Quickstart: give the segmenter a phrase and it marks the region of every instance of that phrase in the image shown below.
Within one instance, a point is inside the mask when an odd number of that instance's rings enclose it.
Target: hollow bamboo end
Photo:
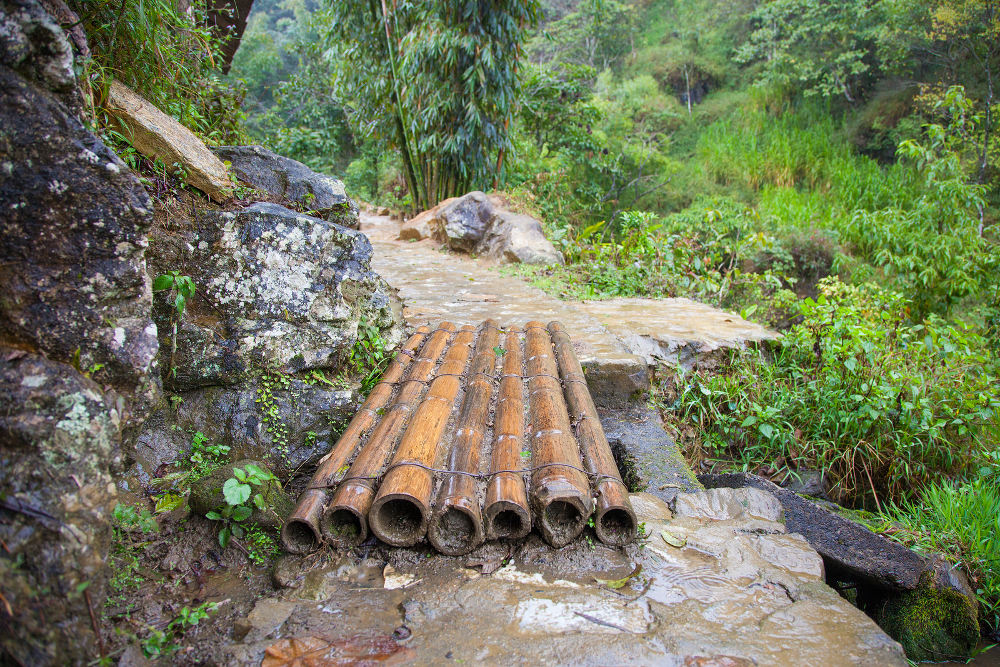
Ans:
[[[331,506],[324,515],[321,524],[322,533],[326,539],[335,545],[343,547],[350,547],[358,545],[368,537],[368,523],[363,513],[350,506]]]
[[[403,493],[392,493],[378,498],[373,505],[368,518],[371,531],[382,541],[393,546],[413,546],[426,532],[428,520],[423,505],[410,495]]]
[[[603,543],[614,546],[623,546],[633,541],[637,534],[637,520],[633,510],[625,505],[598,510],[595,520],[595,531],[599,540]]]
[[[516,503],[508,501],[496,501],[487,507],[485,520],[487,537],[492,540],[503,539],[513,540],[525,537],[531,531],[531,522],[530,513],[523,507]]]
[[[306,520],[293,518],[286,521],[281,531],[281,539],[286,551],[297,554],[305,554],[315,550],[320,546],[322,539],[320,533]]]
[[[562,547],[575,539],[583,531],[590,513],[581,499],[575,496],[565,496],[553,499],[545,505],[540,513],[540,528],[543,536],[549,544],[555,547]]]
[[[482,520],[478,513],[467,508],[452,505],[447,507],[433,518],[428,529],[428,537],[433,546],[443,554],[454,556],[467,554],[484,541]]]

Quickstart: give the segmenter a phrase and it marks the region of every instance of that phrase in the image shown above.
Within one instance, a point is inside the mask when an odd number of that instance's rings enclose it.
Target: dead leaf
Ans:
[[[617,590],[622,588],[632,579],[639,575],[642,570],[642,565],[638,564],[630,574],[620,579],[614,580],[608,580],[600,579],[595,577],[595,581],[612,589]]]
[[[676,536],[664,529],[661,533],[661,537],[667,544],[676,548],[683,548],[686,544],[686,538]]]
[[[366,667],[377,665],[396,665],[405,662],[409,657],[411,650],[398,644],[391,636],[374,634],[360,634],[344,640],[334,641],[312,636],[279,640],[267,648],[260,667],[343,667],[347,666]]]

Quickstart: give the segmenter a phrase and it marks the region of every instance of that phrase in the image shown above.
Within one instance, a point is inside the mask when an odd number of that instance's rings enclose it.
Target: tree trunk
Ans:
[[[208,0],[208,13],[207,22],[216,36],[223,40],[222,51],[223,59],[220,66],[223,73],[228,73],[246,27],[248,18],[252,8],[253,0]]]

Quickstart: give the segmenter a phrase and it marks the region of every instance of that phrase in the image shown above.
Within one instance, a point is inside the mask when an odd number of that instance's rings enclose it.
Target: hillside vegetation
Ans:
[[[543,288],[573,298],[682,295],[722,306],[782,330],[785,338],[773,349],[734,352],[710,369],[660,369],[654,401],[699,469],[748,469],[781,481],[819,470],[834,501],[871,512],[871,525],[917,548],[943,549],[972,573],[989,627],[1000,626],[1000,451],[998,447],[1000,288],[1000,146],[996,87],[1000,82],[1000,8],[983,0],[714,1],[704,0],[596,0],[500,3],[508,21],[468,23],[454,3],[400,3],[391,20],[368,14],[370,3],[321,3],[314,0],[258,0],[232,70],[224,79],[212,70],[212,48],[198,30],[176,31],[186,17],[168,13],[153,26],[147,13],[128,17],[135,34],[158,45],[133,58],[112,13],[82,12],[101,62],[131,63],[120,71],[91,73],[98,117],[102,83],[111,75],[122,77],[213,143],[251,139],[344,179],[354,197],[412,212],[467,189],[502,190],[519,207],[538,216],[567,259],[567,266],[516,270]],[[206,46],[192,50],[163,36],[180,34]],[[181,65],[164,76],[163,60],[173,54]]]

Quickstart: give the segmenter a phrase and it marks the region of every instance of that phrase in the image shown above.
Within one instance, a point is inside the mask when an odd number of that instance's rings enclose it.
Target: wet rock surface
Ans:
[[[832,571],[890,590],[911,590],[917,587],[921,574],[927,569],[928,563],[924,557],[897,543],[880,536],[861,525],[827,510],[789,490],[780,487],[758,476],[746,473],[699,475],[699,479],[707,488],[755,488],[769,493],[781,502],[789,530],[802,534],[823,557]]]
[[[398,307],[391,289],[371,268],[372,246],[364,235],[331,222],[298,213],[274,204],[258,203],[242,210],[227,212],[206,211],[196,219],[194,228],[168,238],[156,239],[154,263],[191,276],[204,299],[192,301],[192,310],[180,328],[171,368],[178,369],[165,375],[165,384],[176,391],[243,381],[254,368],[278,368],[291,372],[338,367],[359,337],[359,323],[362,319],[377,330],[388,345],[397,344],[402,334],[396,314]],[[157,311],[164,350],[172,349],[169,339],[174,313],[165,307]]]
[[[108,111],[117,120],[120,130],[129,140],[138,152],[152,159],[158,158],[169,168],[176,164],[182,168],[184,181],[203,192],[214,200],[223,201],[231,195],[232,186],[225,166],[194,133],[119,81],[113,80],[109,86],[107,104]]]
[[[91,600],[99,604],[104,598],[106,580],[105,557],[111,538],[110,515],[117,496],[110,472],[117,454],[120,414],[107,400],[98,385],[67,365],[0,346],[0,541],[0,588],[7,606],[0,613],[0,651],[22,665],[87,664],[98,652],[90,618]]]
[[[672,503],[678,494],[696,491],[703,488],[689,467],[676,443],[664,430],[659,414],[645,406],[634,406],[604,412],[601,416],[601,423],[626,485],[633,491],[644,491]]]
[[[66,37],[34,3],[4,3],[0,8],[0,50],[5,64],[0,65],[0,156],[0,205],[4,211],[0,225],[0,281],[5,287],[0,304],[0,342],[89,370],[98,382],[131,392],[146,381],[157,351],[156,329],[149,316],[151,293],[143,255],[152,211],[150,200],[134,175],[98,138],[84,127],[72,106],[74,85],[71,51]],[[29,81],[6,65],[34,73]]]
[[[348,656],[353,651],[377,649],[404,664],[440,664],[447,661],[542,664],[758,664],[781,665],[905,664],[901,649],[868,618],[823,583],[823,561],[800,536],[791,534],[773,517],[781,508],[770,495],[753,489],[723,490],[680,495],[675,516],[659,498],[637,493],[630,498],[650,537],[643,544],[616,551],[584,538],[555,551],[534,535],[517,544],[488,543],[465,558],[451,558],[420,549],[386,549],[377,545],[323,558],[285,557],[280,580],[292,585],[247,608],[231,646],[200,644],[214,661],[230,664],[258,664],[267,651],[289,650],[293,639],[314,644],[324,656]],[[606,583],[632,574],[636,575],[616,590]]]
[[[349,228],[357,229],[359,225],[358,207],[347,195],[343,184],[339,179],[314,171],[301,162],[282,156],[260,146],[250,145],[246,146],[212,146],[211,151],[222,160],[230,163],[230,168],[241,181],[277,197],[285,198],[309,210],[317,212],[325,218]]]

